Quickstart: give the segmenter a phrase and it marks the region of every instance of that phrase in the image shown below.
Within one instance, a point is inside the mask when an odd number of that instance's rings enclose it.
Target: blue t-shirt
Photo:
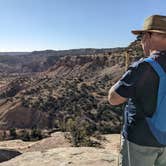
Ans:
[[[157,103],[157,97],[159,82],[159,77],[155,71],[150,65],[149,63],[143,61],[143,57],[138,61],[133,63],[127,70],[118,82],[118,83],[115,88],[115,90],[119,95],[123,97],[128,98],[128,101],[125,107],[124,114],[123,136],[129,140],[130,141],[139,145],[148,146],[159,147],[163,147],[156,139],[152,134],[145,119],[145,117],[149,116],[150,117],[152,116],[156,109]],[[161,51],[163,52],[158,52],[150,56],[151,57],[159,63],[166,73],[166,51]]]

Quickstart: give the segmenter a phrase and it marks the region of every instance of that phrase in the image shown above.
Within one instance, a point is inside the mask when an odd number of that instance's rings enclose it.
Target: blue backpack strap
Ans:
[[[154,58],[149,57],[147,58],[145,58],[144,61],[145,61],[151,64],[151,65],[160,77],[166,77],[166,74],[162,67],[158,64],[159,63],[154,60],[152,59]]]
[[[150,58],[145,58],[144,61],[145,61],[151,64],[151,65],[155,71],[156,71],[160,78],[159,84],[158,95],[157,107],[161,106],[160,105],[161,100],[162,101],[163,96],[165,96],[166,94],[165,81],[166,83],[166,73],[163,69],[159,64],[159,63],[154,60],[153,58],[149,57]]]
[[[150,129],[151,129],[152,133],[160,144],[166,145],[166,122],[165,124],[166,116],[166,110],[165,112],[166,104],[166,73],[160,65],[160,64],[150,57],[143,60],[147,62],[153,67],[153,69],[156,71],[160,78],[159,83],[158,93],[157,102],[157,106],[156,110],[153,115],[152,117],[146,117],[146,119]]]

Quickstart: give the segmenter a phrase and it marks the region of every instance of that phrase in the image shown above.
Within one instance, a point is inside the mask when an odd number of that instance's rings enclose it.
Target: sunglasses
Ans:
[[[138,41],[141,41],[145,33],[139,33],[141,34],[137,35],[137,37],[136,37]]]
[[[136,36],[138,37],[136,37],[138,41],[141,41],[144,35],[147,33],[151,36],[152,33],[150,32],[145,32],[144,33],[140,33],[140,34]]]

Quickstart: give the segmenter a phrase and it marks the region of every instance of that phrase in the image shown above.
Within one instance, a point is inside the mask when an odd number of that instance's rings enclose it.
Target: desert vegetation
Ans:
[[[28,140],[42,139],[43,136],[41,131],[44,129],[62,131],[72,133],[68,138],[70,139],[74,146],[95,146],[99,144],[93,140],[94,137],[99,138],[100,134],[119,133],[121,128],[123,109],[124,104],[117,107],[112,106],[108,103],[107,98],[109,88],[121,77],[125,70],[125,56],[127,52],[129,55],[129,62],[131,63],[141,57],[142,53],[141,47],[137,41],[134,41],[129,47],[121,49],[109,50],[101,52],[95,52],[87,55],[83,53],[78,55],[74,52],[67,56],[63,51],[59,57],[54,55],[55,52],[32,52],[34,56],[40,57],[43,65],[41,69],[39,65],[35,65],[37,69],[31,73],[16,75],[15,78],[8,82],[7,86],[0,92],[0,109],[5,111],[5,117],[3,111],[0,112],[1,126],[2,130],[11,130],[9,135],[11,139],[21,138],[23,140],[30,141]],[[24,130],[20,133],[18,133],[12,128]],[[5,139],[6,135],[4,132],[1,139]],[[26,128],[32,130],[31,132],[24,129]],[[42,58],[45,58],[44,62]],[[25,56],[27,59],[28,55]],[[43,72],[38,72],[43,70]]]

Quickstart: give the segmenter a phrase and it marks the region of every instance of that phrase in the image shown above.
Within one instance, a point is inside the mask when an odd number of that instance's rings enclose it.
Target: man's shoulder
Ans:
[[[141,58],[138,60],[133,62],[129,67],[129,69],[133,69],[137,70],[141,69],[145,69],[150,66],[146,64],[148,63],[144,61],[145,59],[146,58]]]

